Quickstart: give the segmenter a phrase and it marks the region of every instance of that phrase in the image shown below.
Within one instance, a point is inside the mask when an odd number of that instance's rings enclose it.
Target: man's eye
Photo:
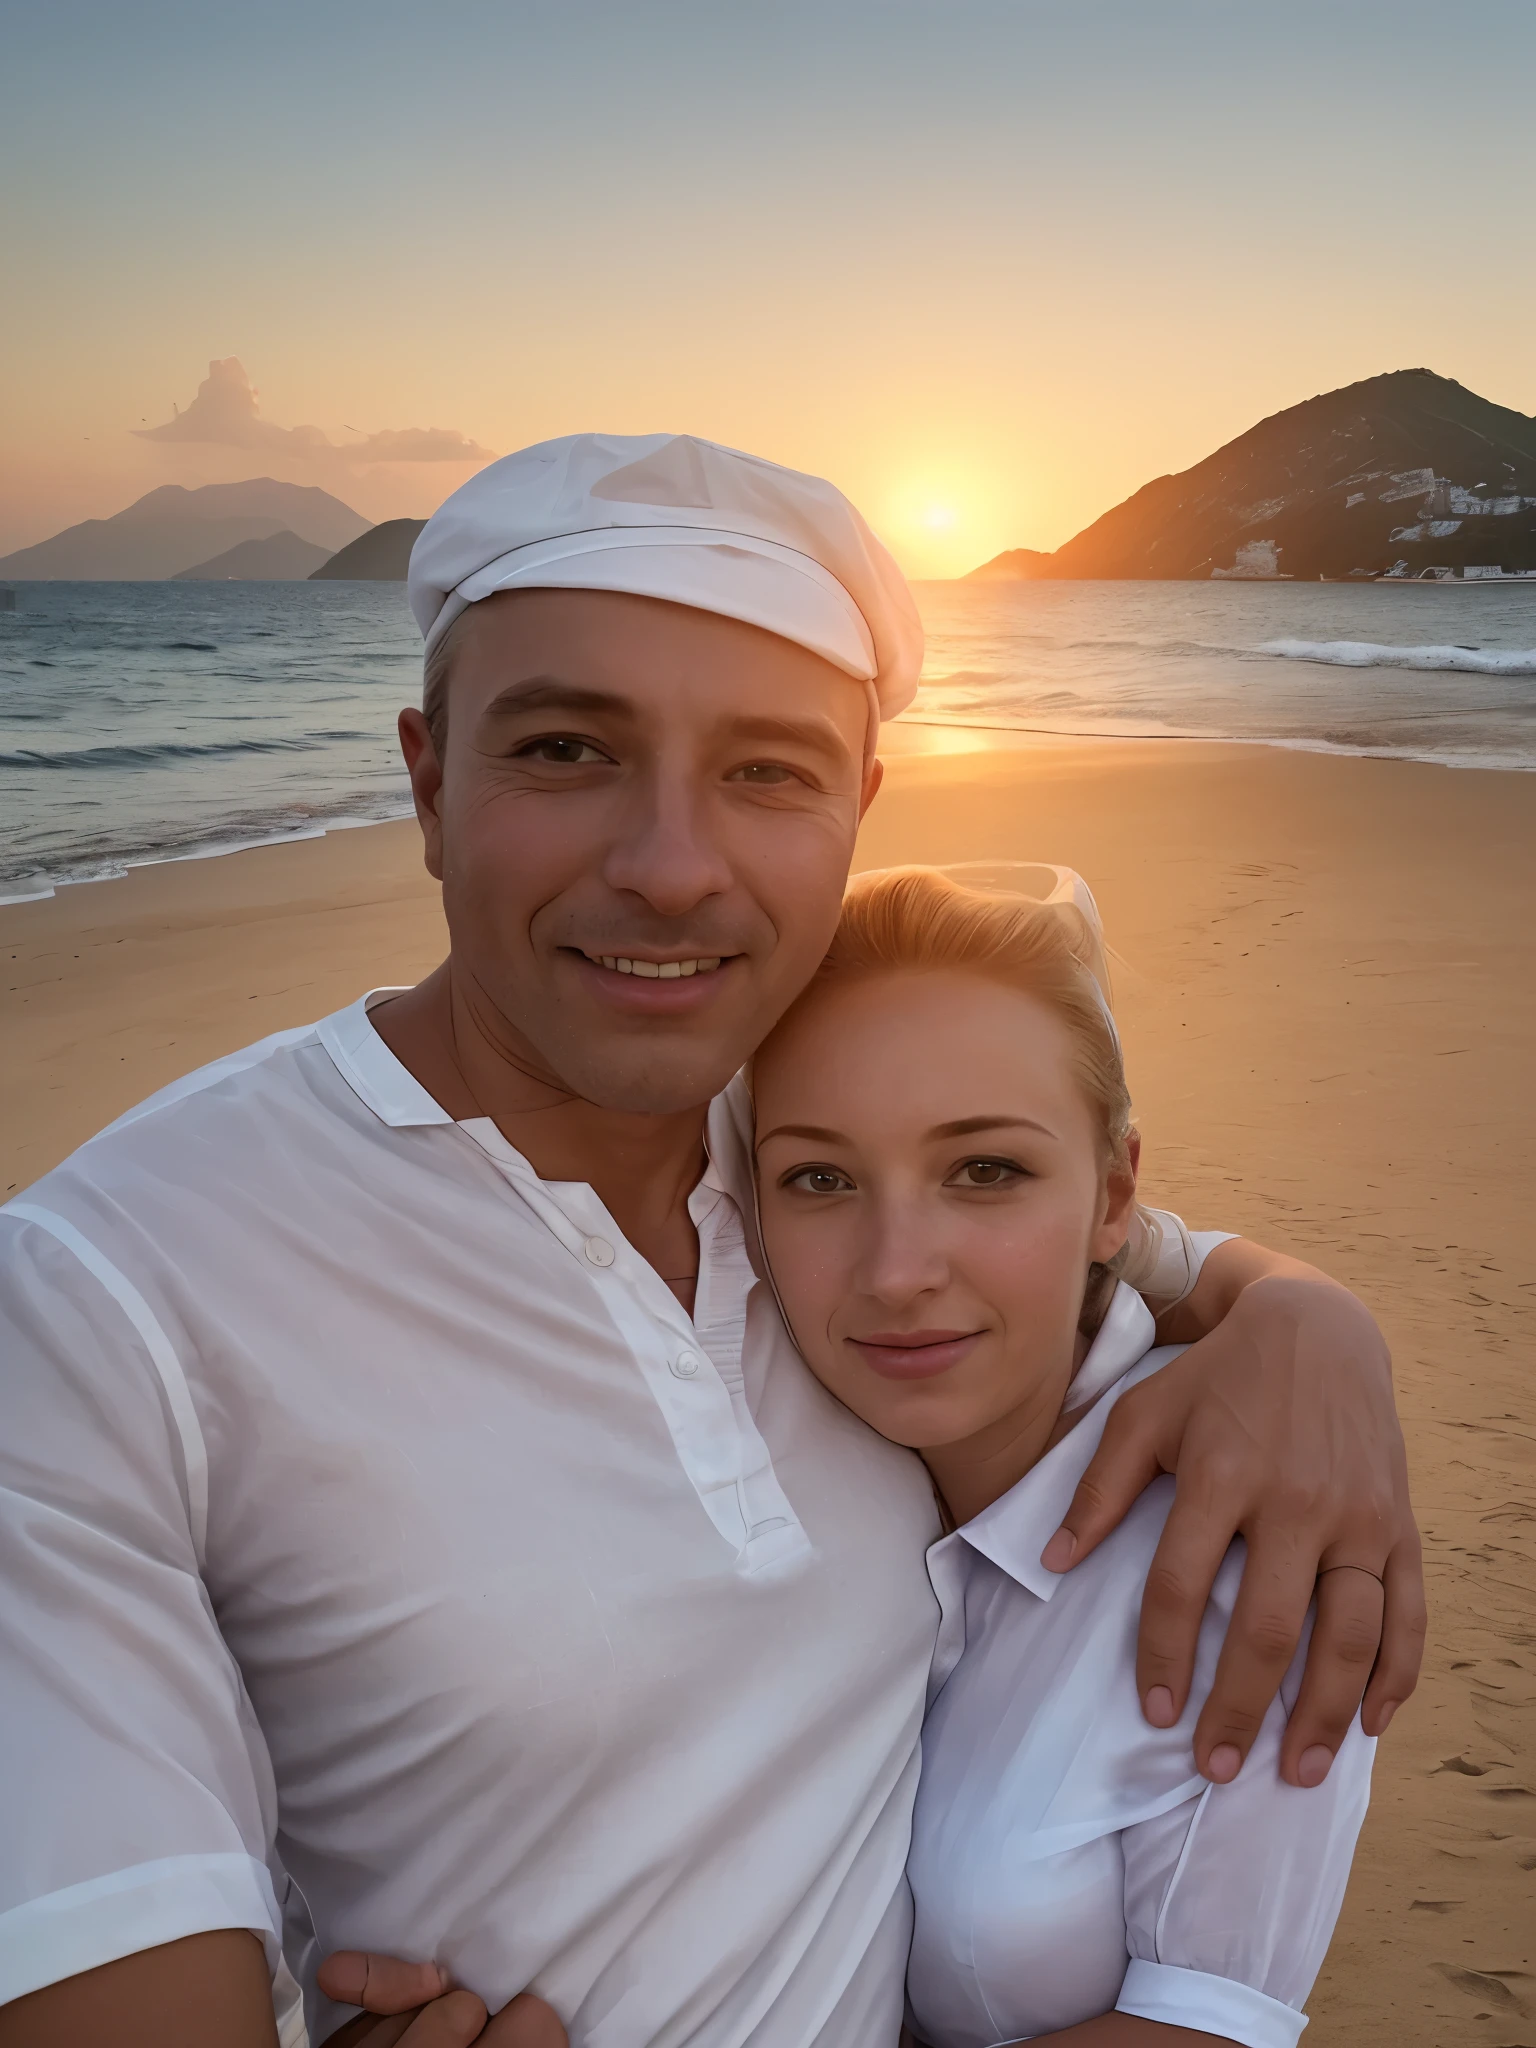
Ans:
[[[996,1159],[978,1158],[962,1162],[949,1177],[948,1185],[974,1189],[993,1188],[1014,1184],[1026,1177],[1023,1169],[1011,1162]]]
[[[565,765],[584,765],[608,761],[609,757],[588,741],[574,736],[553,735],[539,737],[516,749],[515,758]]]
[[[727,780],[744,783],[750,786],[768,787],[777,786],[796,779],[794,772],[782,764],[769,762],[747,764],[733,771]]]
[[[853,1190],[853,1184],[849,1177],[838,1170],[824,1166],[803,1167],[786,1177],[781,1184],[784,1188],[794,1188],[815,1195],[825,1195]]]

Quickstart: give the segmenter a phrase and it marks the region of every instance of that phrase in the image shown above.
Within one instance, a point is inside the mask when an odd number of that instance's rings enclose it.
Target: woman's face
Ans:
[[[923,1450],[1053,1424],[1076,1363],[1077,1329],[1090,1263],[1111,1258],[1123,1245],[1135,1191],[1130,1173],[1106,1175],[1099,1126],[1074,1074],[1070,1033],[1058,1015],[1034,997],[960,970],[862,976],[815,991],[773,1035],[754,1066],[762,1230],[768,1257],[793,1331],[812,1370],[842,1402],[889,1439]]]

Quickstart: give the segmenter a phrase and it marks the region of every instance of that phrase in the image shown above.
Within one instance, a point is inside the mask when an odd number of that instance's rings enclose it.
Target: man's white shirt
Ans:
[[[711,1107],[708,1172],[691,1199],[701,1263],[692,1319],[584,1185],[545,1183],[487,1120],[455,1124],[394,1058],[366,1018],[372,999],[191,1075],[123,1118],[0,1213],[0,1341],[7,1413],[0,1434],[0,2003],[124,1955],[213,1928],[250,1927],[303,1981],[316,2039],[342,2017],[313,1992],[320,1952],[350,1946],[436,1960],[493,2006],[534,1985],[592,2048],[865,2048],[897,2036],[910,1925],[904,1870],[937,1608],[923,1562],[937,1519],[924,1468],[850,1417],[805,1370],[753,1265],[748,1105],[737,1087]]]

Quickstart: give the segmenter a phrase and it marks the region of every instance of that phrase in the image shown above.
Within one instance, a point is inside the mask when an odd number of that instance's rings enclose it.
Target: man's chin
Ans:
[[[559,1081],[577,1097],[603,1110],[646,1116],[674,1116],[700,1110],[719,1094],[751,1056],[761,1033],[745,1022],[733,1031],[719,1018],[708,1032],[658,1028],[652,1019],[649,1028],[571,1030],[569,1009],[565,1012],[562,1029],[538,1048]]]
[[[726,1086],[751,1052],[744,1052],[740,1059],[701,1067],[696,1061],[675,1066],[664,1060],[636,1063],[629,1048],[627,1058],[609,1063],[581,1063],[586,1071],[577,1070],[568,1056],[561,1061],[561,1080],[584,1100],[601,1109],[634,1115],[675,1116],[703,1109]]]

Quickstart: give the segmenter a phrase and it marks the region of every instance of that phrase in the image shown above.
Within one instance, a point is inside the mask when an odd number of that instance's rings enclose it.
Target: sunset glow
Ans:
[[[541,14],[465,12],[463,33],[427,33],[420,18],[341,4],[302,13],[278,0],[258,39],[215,10],[190,40],[166,17],[92,8],[89,36],[38,9],[8,27],[9,108],[0,147],[13,204],[0,414],[0,550],[119,509],[150,488],[269,475],[323,486],[371,519],[427,513],[491,451],[583,428],[691,430],[831,477],[850,492],[915,576],[954,576],[1010,546],[1054,547],[1152,477],[1185,467],[1270,412],[1351,380],[1421,361],[1511,407],[1536,409],[1536,267],[1515,263],[1501,210],[1463,206],[1463,190],[1528,190],[1531,152],[1516,13],[1498,8],[1504,61],[1489,69],[1486,36],[1443,39],[1430,67],[1406,18],[1366,4],[1329,14],[1325,66],[1306,36],[1275,38],[1263,14],[1233,13],[1215,38],[1201,8],[903,7],[848,0],[826,8],[648,10],[585,1]],[[263,439],[195,440],[179,427],[214,362],[235,362],[258,395]],[[1460,182],[1423,180],[1403,209],[1379,204],[1379,170],[1412,131],[1456,134]],[[1210,174],[1233,153],[1285,162],[1285,203],[1259,223],[1249,180]]]

